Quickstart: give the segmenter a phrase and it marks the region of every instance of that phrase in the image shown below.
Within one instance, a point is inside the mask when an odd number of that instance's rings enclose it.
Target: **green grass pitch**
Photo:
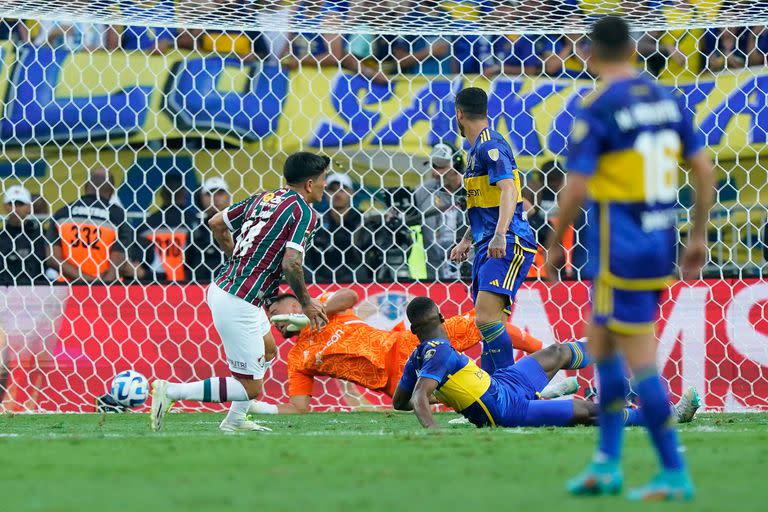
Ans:
[[[225,435],[216,430],[222,414],[171,414],[161,434],[148,432],[147,415],[0,415],[0,510],[12,512],[41,511],[110,512],[225,511],[234,510],[311,512],[318,511],[518,511],[522,512],[623,511],[655,509],[703,511],[737,510],[741,512],[766,510],[763,481],[768,473],[768,414],[705,414],[681,428],[686,453],[699,492],[694,504],[655,505],[627,503],[623,498],[573,498],[564,493],[563,481],[582,469],[593,451],[596,432],[593,428],[480,430],[470,426],[450,427],[446,424],[455,414],[438,415],[446,428],[436,432],[421,431],[414,415],[399,413],[327,413],[298,416],[272,416],[256,418],[274,432]],[[627,431],[624,468],[628,485],[642,484],[657,469],[643,429],[634,428]]]

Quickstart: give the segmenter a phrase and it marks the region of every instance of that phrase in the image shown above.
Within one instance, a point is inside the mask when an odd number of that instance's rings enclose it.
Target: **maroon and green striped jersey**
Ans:
[[[256,305],[261,305],[277,294],[282,272],[282,260],[287,247],[303,252],[305,243],[310,240],[317,223],[317,215],[300,194],[288,189],[280,189],[269,192],[262,192],[229,207],[224,213],[224,221],[232,232],[235,244],[232,257],[220,267],[216,274],[215,283],[225,291]]]

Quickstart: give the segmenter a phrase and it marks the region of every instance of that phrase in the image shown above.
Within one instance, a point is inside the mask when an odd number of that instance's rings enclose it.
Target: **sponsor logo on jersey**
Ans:
[[[315,364],[318,366],[323,363],[323,352],[331,346],[339,341],[342,337],[344,333],[344,329],[337,329],[334,333],[326,343],[324,347],[316,354],[315,359]]]
[[[233,368],[241,369],[243,370],[247,369],[247,366],[245,362],[241,361],[237,361],[227,358],[228,364]]]

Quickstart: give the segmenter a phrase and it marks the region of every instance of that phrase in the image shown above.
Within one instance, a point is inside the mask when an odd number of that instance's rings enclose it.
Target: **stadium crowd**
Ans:
[[[589,41],[585,34],[427,36],[423,35],[333,34],[308,31],[296,33],[266,32],[225,32],[138,26],[114,26],[90,23],[45,21],[33,22],[6,19],[0,21],[0,39],[78,51],[141,51],[159,55],[175,50],[197,51],[241,59],[245,63],[281,64],[288,71],[302,67],[339,68],[365,76],[382,84],[399,75],[437,75],[482,73],[487,76],[506,75],[591,77],[586,57]],[[638,65],[659,78],[683,78],[722,70],[765,65],[768,61],[768,29],[762,26],[637,32]],[[297,0],[290,2],[277,2],[259,16],[306,26],[343,26],[347,18],[359,19],[367,13],[377,13],[384,8],[369,0]],[[557,11],[558,15],[576,20],[589,18],[589,12],[581,8],[579,0],[520,0],[516,2],[488,2],[487,13],[497,19],[509,19],[511,24],[522,16],[533,17]],[[470,34],[483,26],[479,20],[457,18],[438,0],[415,1],[387,4],[387,15],[400,17],[404,23],[427,25],[447,21]],[[699,8],[697,0],[635,0],[627,3],[633,12],[655,10],[671,21],[692,16]],[[193,0],[195,10],[237,9],[243,0]],[[726,0],[720,9],[728,9],[730,5]]]
[[[232,203],[232,194],[223,178],[208,178],[196,192],[188,189],[181,175],[167,174],[159,196],[160,207],[134,223],[117,199],[114,183],[108,170],[92,169],[81,198],[50,215],[44,198],[36,198],[20,185],[6,187],[4,201],[7,217],[0,235],[0,284],[25,284],[48,280],[194,282],[209,282],[223,259],[205,221]],[[469,36],[395,36],[368,34],[335,35],[310,32],[222,32],[48,21],[31,22],[5,19],[0,20],[0,40],[79,51],[141,51],[156,55],[178,50],[210,52],[251,62],[279,65],[291,70],[307,66],[341,68],[383,83],[398,75],[447,75],[455,73],[519,76],[590,77],[586,54],[590,42],[584,34]],[[309,280],[317,282],[365,282],[410,279],[451,280],[468,277],[468,268],[449,263],[447,255],[464,226],[465,195],[461,178],[465,164],[462,154],[448,144],[437,144],[428,159],[431,175],[416,189],[384,190],[383,209],[361,209],[360,186],[347,174],[334,173],[327,178],[327,200],[320,206],[321,218],[314,246],[305,254]],[[635,33],[640,67],[659,77],[671,79],[768,64],[768,27],[745,27]],[[528,204],[528,216],[542,244],[557,216],[557,194],[565,179],[555,160],[528,174],[523,194]],[[269,16],[298,18],[303,26],[338,23],[376,5],[369,0],[331,1],[287,2]],[[521,0],[515,3],[498,2],[493,15],[501,19],[526,13],[533,16],[542,8],[568,9],[573,16],[584,16],[575,1]],[[428,23],[450,15],[438,1],[399,2],[399,15],[414,23]],[[666,16],[680,16],[697,9],[695,0],[645,1],[631,2],[636,9],[660,8]],[[571,238],[573,249],[570,273],[578,275],[580,246],[577,231]],[[217,9],[237,4],[231,0],[208,0],[195,8]],[[83,212],[90,221],[98,217],[94,232],[78,228]],[[470,33],[478,24],[468,21],[463,25]],[[537,265],[530,276],[541,275]],[[768,225],[762,240],[768,240]]]

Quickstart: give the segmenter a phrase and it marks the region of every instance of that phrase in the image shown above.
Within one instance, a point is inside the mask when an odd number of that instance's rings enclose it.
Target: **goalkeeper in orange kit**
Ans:
[[[316,332],[306,326],[299,301],[291,294],[280,295],[268,306],[268,317],[285,338],[295,337],[295,344],[288,353],[288,384],[289,404],[276,405],[260,402],[252,402],[250,413],[308,413],[315,376],[329,376],[351,382],[372,390],[382,392],[391,397],[397,385],[409,355],[418,344],[418,339],[402,325],[391,331],[377,329],[367,324],[351,310],[358,302],[358,295],[352,290],[345,289],[322,295],[319,299],[324,302],[329,322]],[[451,345],[459,351],[464,351],[479,343],[483,339],[470,315],[447,318],[445,325]],[[515,347],[529,353],[541,349],[542,342],[508,323],[507,329]]]

